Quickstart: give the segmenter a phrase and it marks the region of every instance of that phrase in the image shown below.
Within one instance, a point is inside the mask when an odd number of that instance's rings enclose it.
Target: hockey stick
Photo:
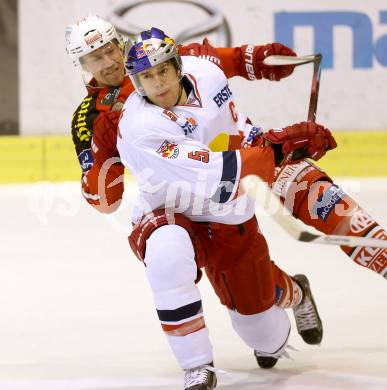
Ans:
[[[258,177],[251,176],[243,179],[241,184],[244,191],[248,193],[250,197],[256,200],[258,194],[261,196],[257,203],[267,211],[269,209],[264,205],[271,204],[274,208],[274,212],[270,213],[271,217],[289,234],[298,241],[331,245],[341,245],[353,247],[360,246],[383,248],[387,248],[387,240],[383,240],[372,238],[354,236],[332,235],[327,235],[311,232],[307,226],[292,216],[276,195],[274,195],[269,187],[261,181]],[[283,56],[275,55],[267,57],[263,62],[267,65],[277,66],[286,65],[292,65],[297,66],[313,62],[314,65],[308,114],[308,121],[315,122],[316,116],[321,70],[321,66],[322,54],[303,56],[298,57],[292,56]],[[296,151],[297,155],[295,158],[301,158],[302,151]],[[267,194],[266,198],[262,200],[262,194]],[[259,192],[256,191],[259,185]]]
[[[263,61],[265,65],[274,66],[279,66],[290,65],[297,66],[307,64],[312,62],[314,66],[312,80],[311,90],[308,113],[308,121],[315,122],[317,108],[319,88],[321,73],[321,66],[322,54],[315,54],[313,55],[297,56],[293,56],[273,55],[266,58]]]
[[[272,193],[271,189],[262,180],[255,176],[249,176],[242,179],[241,184],[243,191],[247,193],[251,198],[255,199],[256,203],[260,206],[291,236],[298,241],[318,244],[335,245],[340,245],[352,247],[360,246],[364,247],[387,248],[387,240],[372,238],[354,236],[332,235],[328,235],[311,232],[309,228],[303,223],[292,216],[276,195]]]
[[[265,65],[274,66],[292,65],[296,66],[305,64],[310,63],[315,61],[316,55],[294,56],[275,55],[271,55],[271,56],[266,57],[263,61]]]
[[[266,58],[263,61],[265,65],[274,66],[278,66],[291,65],[296,66],[313,63],[313,72],[310,96],[307,121],[315,122],[317,109],[319,89],[321,74],[321,66],[322,54],[312,54],[314,55],[296,56],[273,55]],[[306,158],[308,153],[302,148],[289,153],[285,162],[290,162],[292,159],[296,160]]]
[[[312,80],[310,99],[309,105],[308,116],[308,121],[315,122],[316,116],[319,89],[321,74],[321,68],[322,54],[315,54],[313,62],[314,66]]]

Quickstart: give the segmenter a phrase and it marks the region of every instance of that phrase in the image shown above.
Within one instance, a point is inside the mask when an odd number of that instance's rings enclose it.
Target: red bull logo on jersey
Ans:
[[[178,157],[179,153],[179,151],[177,144],[168,142],[170,141],[165,140],[161,145],[157,151],[158,155],[159,153],[163,158],[174,159]]]

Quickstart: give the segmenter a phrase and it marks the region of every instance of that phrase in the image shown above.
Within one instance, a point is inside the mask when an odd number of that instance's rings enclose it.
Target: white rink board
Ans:
[[[261,2],[254,0],[233,1],[229,0],[212,0],[205,2],[216,5],[228,20],[232,31],[234,45],[272,42],[275,37],[275,14],[281,12],[336,12],[356,13],[363,24],[359,27],[357,22],[350,16],[342,16],[333,29],[334,68],[323,71],[318,112],[318,119],[332,129],[387,129],[387,111],[384,106],[387,99],[387,54],[387,24],[382,13],[387,11],[386,0],[343,0],[339,2],[332,0],[317,3],[304,0],[281,0]],[[92,12],[108,18],[113,8],[125,1],[113,0],[69,0],[65,2],[36,0],[19,0],[20,42],[21,134],[45,134],[68,133],[72,114],[85,93],[79,73],[72,65],[64,50],[64,32],[66,25]],[[266,127],[274,127],[306,119],[311,73],[311,66],[305,66],[289,79],[280,83],[262,82],[250,83],[244,80],[232,80],[231,84],[240,109],[250,115],[254,121]],[[169,1],[136,8],[128,17],[132,22],[145,28],[155,24],[173,35],[181,32],[183,24],[187,28],[203,20],[203,13],[198,8]],[[313,41],[314,35],[312,27],[300,26],[294,29],[294,47],[299,54],[310,54],[314,49]],[[373,50],[384,57],[384,66],[375,55],[371,53],[371,64],[365,68],[354,68],[353,59],[356,47],[360,56],[365,56],[365,49]],[[353,23],[352,28],[339,23]],[[372,44],[364,44],[369,39]],[[320,38],[327,39],[323,33]]]
[[[177,390],[182,388],[182,376],[165,340],[153,306],[143,267],[130,252],[126,237],[129,230],[129,209],[136,191],[131,183],[126,186],[125,203],[116,215],[106,217],[97,213],[81,199],[78,183],[48,184],[0,186],[0,209],[4,223],[0,225],[1,246],[0,251],[1,320],[0,325],[0,390]],[[381,390],[387,387],[386,280],[352,263],[337,248],[297,243],[273,225],[269,218],[261,218],[261,226],[269,242],[273,259],[290,274],[302,272],[309,276],[324,324],[324,339],[320,348],[305,345],[293,327],[290,343],[300,351],[291,353],[294,360],[280,361],[275,369],[267,371],[258,369],[251,351],[234,334],[227,316],[205,279],[200,283],[206,320],[214,347],[216,365],[230,373],[219,378],[219,389],[236,390],[270,389],[275,390],[325,389],[334,390]],[[386,227],[387,215],[385,204],[387,179],[343,182],[366,209]]]

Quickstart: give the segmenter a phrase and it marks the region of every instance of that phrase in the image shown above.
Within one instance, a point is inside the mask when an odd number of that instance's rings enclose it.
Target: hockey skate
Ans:
[[[292,277],[298,283],[302,290],[303,296],[301,303],[293,309],[298,332],[306,343],[313,345],[321,343],[323,335],[323,327],[310,287],[309,281],[305,275],[299,274]]]
[[[215,388],[217,383],[217,378],[212,363],[208,364],[210,365],[205,365],[201,366],[191,369],[185,370],[184,380],[185,390],[211,390]]]
[[[271,356],[261,355],[258,351],[254,351],[254,355],[256,359],[257,363],[260,368],[268,369],[273,368],[276,364],[278,360],[278,358]]]

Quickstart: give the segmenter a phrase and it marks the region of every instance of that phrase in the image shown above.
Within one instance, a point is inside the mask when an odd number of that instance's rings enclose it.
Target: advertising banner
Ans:
[[[302,0],[282,0],[259,2],[252,0],[233,1],[229,0],[185,1],[155,0],[93,0],[58,2],[47,2],[40,0],[20,0],[20,34],[21,130],[23,134],[61,134],[68,133],[72,113],[85,93],[79,71],[73,67],[65,52],[64,43],[64,32],[67,25],[90,13],[96,13],[111,20],[122,33],[132,33],[151,26],[158,26],[182,42],[200,41],[204,36],[209,36],[214,45],[223,46],[250,43],[258,44],[279,41],[293,47],[298,54],[322,53],[324,57],[318,113],[318,119],[335,130],[387,129],[387,111],[384,106],[387,98],[387,39],[387,4],[381,0],[365,1],[361,0],[313,2]],[[239,109],[245,112],[255,121],[266,127],[278,126],[306,118],[310,87],[312,65],[298,68],[292,77],[277,83],[267,81],[251,82],[234,78],[230,83],[239,103]]]

